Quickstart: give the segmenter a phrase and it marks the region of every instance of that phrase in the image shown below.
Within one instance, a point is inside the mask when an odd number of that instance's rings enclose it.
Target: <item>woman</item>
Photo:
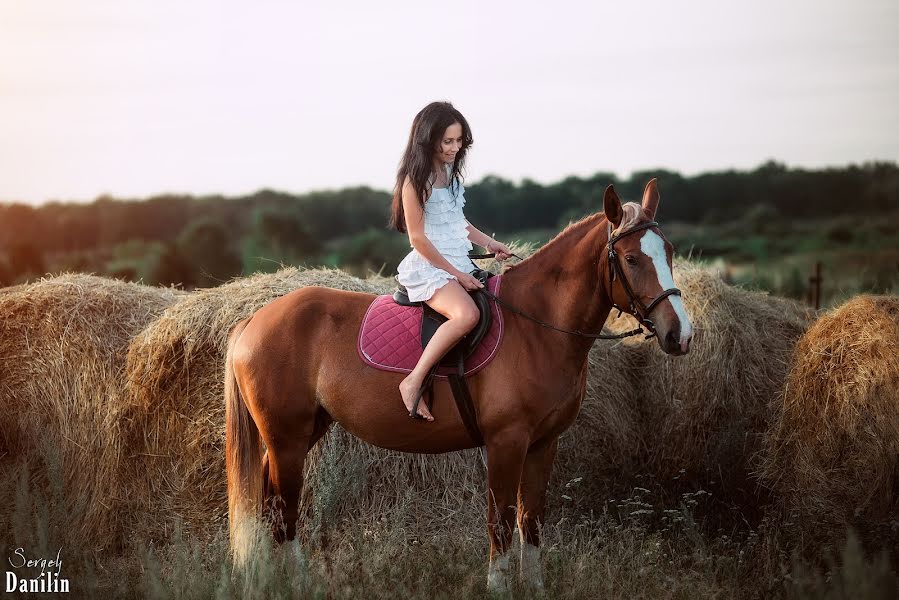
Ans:
[[[415,115],[406,149],[398,171],[392,204],[390,226],[408,235],[413,249],[399,264],[396,280],[406,287],[410,301],[423,301],[448,319],[435,332],[414,369],[398,386],[409,415],[428,371],[458,341],[476,325],[480,313],[468,292],[484,286],[470,272],[476,267],[468,257],[473,242],[496,254],[496,259],[502,261],[511,256],[511,249],[472,226],[464,217],[464,189],[460,180],[466,153],[473,141],[466,118],[448,102],[432,102]],[[419,404],[417,416],[433,422],[433,417],[423,402]]]

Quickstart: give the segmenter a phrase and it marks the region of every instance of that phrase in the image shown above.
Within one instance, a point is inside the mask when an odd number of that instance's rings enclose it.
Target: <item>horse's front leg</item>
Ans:
[[[544,522],[546,499],[546,490],[551,473],[557,448],[557,437],[535,443],[528,449],[524,464],[518,499],[518,522],[521,545],[520,578],[523,582],[538,590],[543,590],[543,576],[540,558],[540,528]]]
[[[515,521],[516,498],[528,444],[527,435],[523,432],[508,432],[507,434],[488,440],[487,449],[488,477],[488,534],[490,542],[490,559],[487,584],[491,592],[505,593],[508,589],[509,551],[511,544]]]

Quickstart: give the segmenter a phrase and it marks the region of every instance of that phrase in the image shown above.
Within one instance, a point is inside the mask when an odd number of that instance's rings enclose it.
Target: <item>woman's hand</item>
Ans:
[[[466,273],[459,271],[454,274],[457,279],[464,289],[468,291],[472,291],[483,288],[484,286],[480,280],[469,273]]]
[[[512,251],[504,244],[495,240],[491,240],[487,243],[486,248],[488,253],[495,253],[495,259],[498,261],[504,261],[512,256]]]

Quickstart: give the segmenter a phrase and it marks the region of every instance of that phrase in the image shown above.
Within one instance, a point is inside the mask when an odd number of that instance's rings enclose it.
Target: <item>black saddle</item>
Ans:
[[[447,353],[438,364],[442,366],[453,367],[457,365],[458,361],[457,354],[461,351],[463,359],[467,359],[475,350],[492,324],[492,314],[488,297],[475,290],[469,293],[479,310],[480,315],[477,325],[453,347]],[[421,332],[421,343],[423,348],[427,345],[436,330],[447,318],[429,306],[423,301],[414,302],[410,301],[405,287],[398,283],[392,299],[399,305],[420,307],[424,310]],[[477,268],[470,272],[486,286],[488,281],[495,274]]]
[[[433,406],[433,377],[440,366],[456,369],[456,373],[447,376],[461,417],[470,435],[479,445],[483,445],[483,439],[477,424],[477,418],[464,375],[464,361],[475,351],[492,324],[492,314],[488,297],[477,289],[468,292],[477,306],[480,314],[478,322],[474,328],[454,345],[432,368],[426,377],[414,403],[410,416],[420,418],[417,413],[418,404],[423,394],[428,393],[427,405],[431,410]],[[394,301],[401,305],[419,307],[423,310],[421,333],[422,349],[427,345],[437,328],[448,319],[430,307],[424,301],[410,302],[405,287],[398,283],[397,288],[393,295]],[[486,286],[488,281],[494,274],[480,268],[476,268],[470,272]]]

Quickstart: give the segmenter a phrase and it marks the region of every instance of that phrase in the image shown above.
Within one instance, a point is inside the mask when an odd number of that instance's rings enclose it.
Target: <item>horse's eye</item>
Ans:
[[[634,265],[637,263],[637,258],[632,255],[627,255],[626,254],[625,259],[629,264]]]

